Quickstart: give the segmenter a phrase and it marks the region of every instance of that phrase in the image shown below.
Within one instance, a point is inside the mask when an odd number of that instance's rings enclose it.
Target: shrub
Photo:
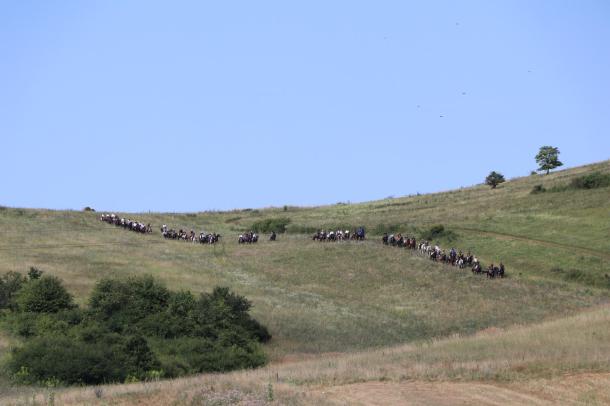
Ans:
[[[267,361],[260,345],[249,340],[243,345],[227,345],[220,340],[205,339],[193,337],[182,337],[169,341],[163,348],[163,352],[160,356],[162,367],[167,376],[173,377],[181,375],[208,372],[224,372],[237,369],[250,368],[261,366]]]
[[[65,384],[97,384],[109,382],[123,382],[128,375],[145,378],[146,372],[159,366],[158,361],[142,337],[130,337],[124,338],[117,335],[106,335],[93,342],[77,341],[65,336],[55,336],[39,337],[26,341],[23,347],[14,350],[8,364],[9,369],[17,379],[24,383],[39,383],[52,379],[58,380]]]
[[[167,307],[170,296],[169,290],[155,281],[150,275],[140,277],[131,277],[125,280],[109,279],[104,279],[96,284],[89,300],[89,310],[95,319],[106,323],[112,331],[120,332],[135,328],[138,322],[153,314],[159,313]]]
[[[422,233],[421,238],[430,241],[440,239],[445,239],[451,241],[457,238],[457,234],[451,230],[445,229],[445,226],[438,224],[440,225],[435,225],[431,227],[427,230]]]
[[[39,268],[31,267],[30,268],[28,272],[28,278],[31,280],[38,279],[42,276],[43,272],[44,271],[37,269]]]
[[[28,280],[11,274],[3,278],[17,281],[16,310],[5,315],[3,325],[25,339],[22,347],[14,350],[7,366],[16,379],[25,383],[39,383],[57,381],[68,384],[95,384],[113,382],[136,381],[164,375],[177,376],[188,373],[223,371],[239,368],[251,368],[265,364],[266,358],[259,343],[270,340],[271,336],[266,328],[250,316],[251,303],[245,298],[224,287],[217,287],[211,293],[203,294],[197,299],[188,291],[172,292],[149,276],[132,277],[122,280],[104,279],[97,283],[90,297],[90,309],[82,310],[72,304],[72,300],[57,278],[47,275]]]
[[[284,233],[286,230],[286,228],[291,221],[289,218],[273,218],[261,220],[256,222],[252,224],[251,229],[252,230],[258,233],[266,233],[274,231],[278,233]]]
[[[541,184],[538,184],[533,187],[530,193],[533,194],[537,194],[546,192],[546,188]]]
[[[95,212],[95,209],[92,208],[88,206],[86,206],[83,210],[83,211],[88,212]]]
[[[25,284],[27,280],[18,272],[10,271],[2,276],[0,279],[0,309],[7,308],[13,308],[16,306],[15,299],[16,294],[21,287]]]
[[[69,309],[74,307],[72,297],[66,290],[59,279],[53,276],[45,275],[38,279],[34,279],[23,285],[16,295],[16,301],[20,311],[24,312],[47,313],[54,313],[64,309]]]
[[[270,340],[271,336],[266,328],[251,317],[248,312],[251,307],[251,303],[246,298],[235,294],[225,287],[216,287],[211,294],[202,294],[197,302],[195,310],[198,325],[196,334],[204,337],[217,336],[221,333],[231,330],[239,330],[247,337],[258,341],[265,342]]]
[[[571,187],[578,189],[591,189],[605,187],[610,186],[610,174],[603,174],[599,172],[594,172],[587,175],[584,175],[573,179],[571,183]]]

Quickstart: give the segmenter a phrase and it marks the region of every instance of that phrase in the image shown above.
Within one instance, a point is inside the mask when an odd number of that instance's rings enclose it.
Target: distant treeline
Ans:
[[[217,287],[211,292],[196,296],[188,291],[171,291],[150,276],[134,276],[123,279],[105,278],[96,283],[86,308],[78,307],[59,279],[31,267],[27,277],[17,272],[9,272],[0,277],[0,307],[2,328],[21,338],[21,345],[12,351],[6,362],[6,369],[12,378],[21,383],[50,385],[63,384],[93,384],[136,381],[204,372],[218,372],[261,366],[267,362],[260,344],[272,338],[266,328],[248,314],[251,304],[247,299],[232,292],[228,288]]]

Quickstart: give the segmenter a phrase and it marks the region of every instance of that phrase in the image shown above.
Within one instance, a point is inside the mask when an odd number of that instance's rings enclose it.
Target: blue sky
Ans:
[[[180,211],[353,202],[441,190],[480,183],[492,169],[511,177],[524,175],[536,168],[534,157],[540,145],[557,145],[566,167],[610,159],[610,1],[307,1],[299,2],[273,1],[9,1],[0,2],[0,112],[1,170],[0,204],[10,206],[82,209],[86,204],[100,210],[133,211]]]

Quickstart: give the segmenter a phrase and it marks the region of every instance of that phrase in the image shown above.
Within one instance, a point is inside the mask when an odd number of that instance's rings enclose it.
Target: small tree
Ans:
[[[485,184],[489,185],[493,188],[496,188],[497,185],[506,181],[503,175],[494,171],[492,171],[486,178],[485,180]]]
[[[16,299],[19,309],[24,312],[45,313],[55,313],[64,309],[69,309],[74,307],[72,297],[67,291],[59,279],[53,276],[48,275],[44,275],[36,279],[32,279],[21,288],[16,295]]]
[[[561,166],[564,164],[558,160],[558,156],[560,152],[557,147],[547,146],[542,146],[539,151],[535,158],[535,159],[539,166],[538,170],[542,171],[545,170],[547,175],[553,169]]]

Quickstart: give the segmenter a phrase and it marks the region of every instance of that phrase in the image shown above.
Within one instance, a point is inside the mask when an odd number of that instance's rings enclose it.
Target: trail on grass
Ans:
[[[595,405],[610,404],[610,373],[584,373],[549,379],[537,379],[505,384],[494,382],[441,382],[417,381],[395,382],[366,382],[318,389],[311,394],[329,404],[345,405],[440,405],[491,405],[495,406],[512,405]]]

